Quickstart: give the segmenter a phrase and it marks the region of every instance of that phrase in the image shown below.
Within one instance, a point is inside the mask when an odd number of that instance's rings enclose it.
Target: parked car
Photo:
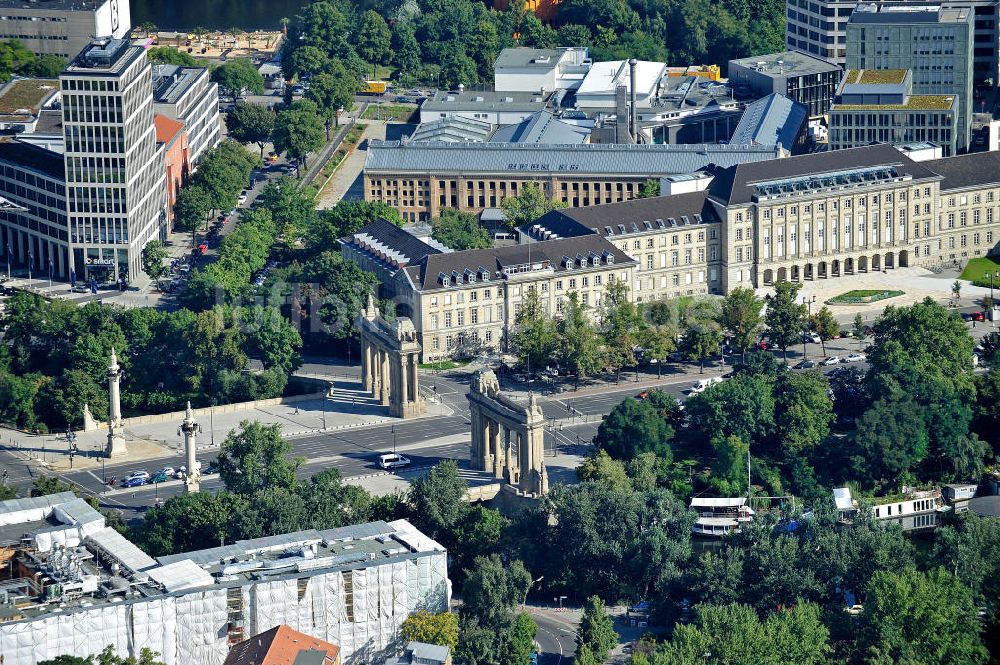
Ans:
[[[165,466],[150,478],[152,483],[165,482],[173,477],[175,472],[174,468],[170,466]]]
[[[856,352],[848,355],[843,359],[843,363],[863,362],[866,360],[866,356],[864,353]]]
[[[982,322],[980,321],[985,321],[985,316],[984,312],[980,311],[972,312],[972,320]]]
[[[831,356],[824,359],[821,363],[824,366],[830,366],[840,364],[841,360],[839,356]]]
[[[379,457],[379,467],[386,470],[406,467],[410,465],[411,461],[406,457],[402,455],[394,453],[384,454]]]
[[[966,312],[961,312],[960,314],[961,318],[965,321],[971,321],[973,317],[972,313]]]
[[[131,475],[122,481],[120,486],[124,488],[128,488],[142,486],[149,482],[148,474],[145,476]]]
[[[818,343],[822,342],[820,336],[815,332],[803,332],[802,338],[804,342]]]
[[[76,285],[71,287],[70,291],[74,293],[88,293],[91,289],[85,284],[81,283],[77,283]]]
[[[244,191],[239,195],[238,200],[238,205],[240,206],[244,205],[247,201],[248,199],[248,195],[246,191]]]
[[[805,359],[792,366],[796,369],[807,369],[814,368],[816,365],[815,361],[809,359]]]

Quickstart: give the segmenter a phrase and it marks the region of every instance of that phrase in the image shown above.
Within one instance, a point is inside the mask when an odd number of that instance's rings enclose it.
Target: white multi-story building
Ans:
[[[401,624],[414,611],[446,612],[450,599],[446,550],[403,519],[245,540],[205,550],[152,558],[105,523],[104,517],[70,492],[48,496],[0,502],[0,550],[5,556],[0,578],[0,651],[4,665],[31,665],[63,655],[87,656],[111,645],[118,655],[137,657],[144,647],[153,650],[166,665],[223,665],[231,646],[280,624],[340,646],[343,663],[382,662],[396,642]]]
[[[0,40],[16,39],[29,50],[38,55],[54,55],[69,59],[78,53],[96,37],[125,38],[131,29],[129,0],[0,0]]]
[[[153,66],[154,113],[169,117],[182,123],[187,131],[191,165],[196,165],[203,153],[218,144],[221,139],[219,112],[218,84],[211,81],[208,68],[186,67],[162,64]]]
[[[550,49],[519,48],[503,48],[494,65],[495,77],[494,89],[498,92],[524,92],[529,93],[550,92],[557,90],[571,90],[579,87],[591,66],[588,49],[584,47],[567,47]]]
[[[101,39],[89,44],[59,77],[62,94],[69,235],[71,251],[70,263],[77,276],[100,279],[138,276],[141,272],[141,251],[148,242],[159,237],[166,220],[165,169],[163,152],[156,142],[150,65],[143,48],[118,39]]]

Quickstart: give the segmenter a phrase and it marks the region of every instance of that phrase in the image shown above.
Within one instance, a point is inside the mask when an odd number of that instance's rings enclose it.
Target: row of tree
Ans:
[[[250,175],[254,168],[260,165],[260,161],[235,141],[225,140],[205,153],[200,159],[197,170],[178,194],[174,209],[174,228],[179,231],[195,232],[201,224],[207,224],[216,212],[228,211],[236,207],[240,192],[249,186]]]

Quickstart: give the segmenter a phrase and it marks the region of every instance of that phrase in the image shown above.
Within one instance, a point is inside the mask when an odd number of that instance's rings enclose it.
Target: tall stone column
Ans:
[[[107,445],[105,455],[110,458],[126,455],[127,449],[123,431],[120,400],[120,382],[123,371],[119,365],[115,351],[112,347],[110,363],[107,374],[109,383],[109,415]]]
[[[371,352],[371,347],[366,337],[362,335],[360,340],[361,354],[361,367],[362,387],[365,392],[370,392],[372,389],[371,362],[370,356]]]
[[[489,418],[486,423],[484,447],[483,451],[482,466],[481,470],[488,472],[493,471],[495,460],[495,453],[499,436],[499,423]]]
[[[388,352],[383,351],[380,355],[380,366],[381,380],[380,401],[383,406],[390,406],[391,402],[390,398],[391,380],[390,364]]]
[[[196,441],[197,435],[200,431],[200,427],[194,419],[190,403],[188,401],[184,420],[181,425],[180,429],[184,437],[185,454],[186,462],[185,492],[198,492],[200,488],[200,472],[197,467],[196,452]]]

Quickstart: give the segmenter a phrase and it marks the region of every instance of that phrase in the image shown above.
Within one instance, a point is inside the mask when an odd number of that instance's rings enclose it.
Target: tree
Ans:
[[[595,438],[595,445],[617,460],[629,460],[644,452],[653,452],[659,457],[670,460],[671,456],[670,444],[675,432],[663,416],[647,401],[628,398],[615,407],[602,421]]]
[[[649,198],[661,196],[660,183],[657,179],[649,178],[641,186],[639,191],[638,198]]]
[[[822,374],[815,372],[796,374],[787,372],[777,379],[774,392],[775,398],[775,427],[778,439],[785,450],[796,454],[811,451],[829,434],[834,418],[833,403],[828,394],[829,384]]]
[[[178,193],[174,209],[174,226],[176,230],[184,232],[194,232],[205,220],[212,207],[208,192],[202,187],[196,184],[190,184]]]
[[[659,325],[646,325],[639,331],[639,342],[644,351],[645,357],[651,362],[655,362],[657,366],[657,377],[661,376],[663,363],[668,359],[670,354],[676,349],[675,336],[667,326]]]
[[[414,509],[414,521],[416,525],[433,538],[449,543],[453,542],[453,534],[468,512],[470,507],[466,499],[468,488],[466,481],[460,476],[457,464],[451,460],[443,460],[411,484],[409,500]]]
[[[373,71],[376,65],[383,64],[387,61],[391,51],[391,35],[387,24],[380,14],[373,10],[368,10],[362,15],[357,37],[357,42],[356,46],[360,55],[373,65]]]
[[[775,406],[771,383],[767,377],[744,374],[739,374],[727,381],[711,386],[704,391],[688,398],[685,409],[692,424],[710,438],[736,436],[752,445],[765,439],[773,431]]]
[[[722,333],[717,323],[710,320],[694,321],[686,326],[683,332],[683,336],[678,347],[681,353],[689,360],[699,362],[700,372],[704,371],[704,361],[717,353],[721,350]]]
[[[134,657],[121,657],[116,655],[113,647],[109,645],[100,653],[95,656],[80,657],[73,655],[62,655],[50,660],[40,661],[38,665],[164,665],[159,661],[155,659],[160,655],[147,648],[141,648],[138,660]]]
[[[781,349],[787,364],[787,348],[797,342],[801,337],[806,311],[806,306],[795,301],[800,286],[782,279],[774,283],[775,294],[767,300],[767,309],[765,317],[769,340]]]
[[[338,240],[342,237],[356,233],[365,226],[379,219],[383,219],[402,228],[403,222],[398,210],[386,203],[375,201],[352,201],[342,200],[332,208],[321,211],[306,231],[306,248],[308,253],[319,253],[338,246]]]
[[[231,542],[243,537],[234,517],[249,512],[249,499],[227,491],[213,493],[185,493],[171,497],[161,504],[150,509],[131,535],[139,546],[151,556],[160,556],[193,550],[210,543]]]
[[[318,150],[324,143],[324,123],[318,112],[318,108],[314,102],[305,99],[294,101],[290,107],[279,112],[276,118],[272,139],[276,151],[286,154],[297,161],[296,166],[298,171],[298,162],[305,164],[308,153]]]
[[[274,130],[275,116],[274,111],[262,105],[238,101],[226,116],[226,124],[229,137],[243,144],[255,143],[259,148],[262,160],[264,149]]]
[[[514,329],[511,335],[511,346],[519,361],[529,372],[542,369],[549,363],[558,346],[555,323],[547,314],[542,303],[541,296],[535,286],[527,286],[521,304],[515,315]]]
[[[280,178],[269,182],[261,193],[257,200],[263,208],[269,211],[279,236],[289,239],[298,238],[312,226],[316,217],[315,202],[307,191],[298,188],[290,178]]]
[[[696,608],[697,618],[694,624],[676,624],[670,641],[662,643],[649,657],[649,662],[655,665],[701,665],[707,663],[714,665],[751,665],[755,663],[772,663],[776,665],[824,665],[829,662],[829,631],[821,620],[820,608],[812,603],[800,602],[787,609],[780,608],[770,613],[761,622],[756,611],[748,605],[734,604],[702,604]]]
[[[584,307],[579,301],[579,294],[574,291],[563,301],[563,312],[556,325],[558,342],[557,356],[560,367],[566,368],[575,375],[577,381],[599,371],[603,362],[598,335],[588,318]]]
[[[576,644],[578,649],[585,645],[591,649],[598,663],[604,662],[607,658],[608,654],[618,643],[618,637],[613,625],[611,618],[607,615],[603,601],[597,596],[590,596],[584,605],[583,612],[576,636]]]
[[[857,453],[852,459],[853,466],[859,475],[880,486],[893,486],[901,475],[910,472],[926,457],[929,447],[929,436],[920,412],[921,408],[910,399],[892,400],[883,398],[876,401],[858,420],[854,440]]]
[[[606,364],[618,374],[622,367],[636,365],[635,349],[638,343],[638,336],[642,321],[640,314],[634,303],[629,298],[629,289],[624,280],[619,280],[606,285],[601,304],[601,324],[600,329],[604,344],[604,353]]]
[[[587,457],[576,470],[577,477],[581,482],[592,481],[606,482],[616,489],[627,490],[631,488],[631,482],[624,465],[621,461],[614,459],[603,448],[599,448]]]
[[[737,287],[728,293],[722,300],[718,322],[731,338],[732,346],[741,352],[745,360],[747,350],[756,344],[760,336],[763,325],[762,316],[764,301],[757,297],[753,289],[742,287]]]
[[[147,56],[152,64],[168,64],[189,67],[194,67],[203,66],[198,60],[190,54],[168,46],[158,46],[147,49]]]
[[[515,617],[513,623],[501,644],[500,659],[500,665],[522,665],[530,660],[532,651],[534,651],[534,639],[537,633],[537,625],[533,618],[527,612],[519,612]]]
[[[497,554],[492,554],[487,557],[479,557],[475,559],[472,569],[466,572],[466,579],[463,589],[463,604],[460,612],[463,623],[471,622],[483,628],[504,632],[508,629],[514,617],[513,611],[516,606],[524,602],[532,580],[531,576],[519,560],[507,563],[503,562]]]
[[[840,324],[834,317],[828,307],[824,306],[819,311],[809,319],[810,328],[820,337],[822,350],[824,356],[826,355],[825,342],[835,338],[840,334]]]
[[[167,267],[162,263],[169,255],[164,247],[162,242],[158,240],[148,242],[142,252],[141,257],[142,269],[153,281],[157,280],[167,272]]]
[[[283,373],[288,374],[302,365],[298,350],[302,345],[302,340],[298,330],[290,321],[283,317],[277,308],[256,306],[252,308],[239,310],[239,317],[241,326],[247,338],[246,348],[248,355],[260,359],[265,368],[279,367]]]
[[[523,185],[520,192],[517,196],[504,198],[501,202],[501,207],[504,213],[506,223],[511,229],[533,221],[553,209],[565,207],[565,204],[547,199],[538,185],[530,182]]]
[[[356,75],[349,71],[342,61],[336,59],[329,62],[325,70],[313,76],[309,89],[306,93],[306,98],[314,102],[324,120],[327,140],[329,140],[329,130],[331,123],[339,127],[339,114],[342,109],[350,110],[353,105],[355,92],[359,89],[360,81]]]
[[[485,249],[493,246],[492,240],[489,233],[479,222],[475,215],[452,208],[443,208],[438,217],[431,219],[432,237],[439,242],[452,249],[458,251],[473,249]]]
[[[445,612],[434,614],[426,610],[420,610],[405,619],[400,629],[400,637],[406,641],[416,641],[448,647],[454,649],[457,644],[459,634],[458,615],[451,612]]]
[[[218,83],[220,87],[228,91],[235,100],[248,93],[260,95],[264,89],[264,83],[263,78],[251,61],[246,58],[233,58],[212,70],[212,80]]]
[[[985,663],[988,655],[979,638],[980,626],[970,591],[953,575],[939,568],[926,573],[909,568],[905,570],[878,572],[872,581],[863,616],[868,638],[870,662],[906,662],[927,664],[966,663]]]
[[[861,314],[857,313],[852,323],[852,334],[857,339],[859,351],[863,348],[865,340],[867,336],[867,327],[865,324]]]
[[[62,480],[57,476],[50,476],[43,474],[34,479],[29,495],[31,497],[35,497],[44,496],[66,492],[74,492],[74,486]]]
[[[297,482],[296,472],[302,462],[302,458],[290,459],[291,445],[280,435],[280,425],[264,425],[256,421],[243,420],[240,424],[240,428],[231,432],[222,444],[218,460],[220,476],[228,490],[237,494],[248,495],[264,488],[294,488]]]
[[[393,27],[393,43],[392,60],[402,76],[411,76],[416,73],[420,66],[421,56],[420,47],[414,34],[412,27],[401,22],[396,22]]]
[[[66,69],[67,63],[66,59],[52,54],[44,54],[37,57],[30,69],[30,75],[42,78],[57,78],[62,71]]]

